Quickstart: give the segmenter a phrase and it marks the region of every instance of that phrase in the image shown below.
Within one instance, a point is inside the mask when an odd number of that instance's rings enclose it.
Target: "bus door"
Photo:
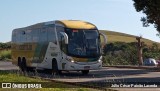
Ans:
[[[62,32],[64,32],[64,28],[60,26],[57,26],[56,28],[57,32],[59,45],[60,52],[59,56],[60,54],[59,59],[63,70],[65,68],[66,60],[65,62],[66,54],[66,47],[64,37],[61,33]]]

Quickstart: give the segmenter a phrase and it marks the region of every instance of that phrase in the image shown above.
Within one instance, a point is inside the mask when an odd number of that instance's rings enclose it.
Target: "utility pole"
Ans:
[[[142,49],[142,45],[141,38],[143,37],[139,36],[141,37],[136,37],[136,39],[138,42],[138,54],[139,62],[139,66],[142,66],[143,64]]]

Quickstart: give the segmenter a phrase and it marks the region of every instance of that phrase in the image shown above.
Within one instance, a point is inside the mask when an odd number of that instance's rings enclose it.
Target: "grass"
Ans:
[[[35,79],[23,76],[19,74],[17,74],[10,72],[12,73],[4,71],[0,71],[0,82],[46,82],[40,79]]]
[[[0,91],[92,91],[90,90],[95,91],[97,91],[97,89],[86,88],[78,87],[66,84],[58,83],[56,83],[44,80],[37,78],[30,78],[19,74],[15,74],[15,72],[10,72],[12,73],[4,71],[0,71],[0,82],[35,82],[33,83],[38,82],[36,83],[41,82],[48,82],[52,83],[49,85],[53,85],[58,88],[39,88],[33,89],[25,88],[21,89],[23,88],[19,89],[18,88],[8,89],[0,88]]]
[[[136,37],[138,36],[135,36],[123,33],[116,32],[105,30],[100,30],[100,32],[102,32],[107,35],[107,41],[108,43],[115,42],[127,42],[125,43],[132,42],[137,42]],[[157,43],[159,46],[160,48],[160,43],[158,43],[148,39],[142,38],[142,41],[149,46],[150,46],[154,43]]]
[[[11,58],[11,50],[1,50],[0,53],[0,60],[10,60]]]

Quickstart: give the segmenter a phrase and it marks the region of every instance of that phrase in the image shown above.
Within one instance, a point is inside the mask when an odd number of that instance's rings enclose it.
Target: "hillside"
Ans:
[[[126,43],[131,42],[137,42],[136,37],[138,36],[135,36],[123,33],[116,32],[112,31],[104,30],[100,30],[100,32],[102,32],[106,34],[107,36],[107,42],[110,42],[108,43],[113,42],[128,42]],[[148,39],[143,38],[142,41],[146,44],[150,46],[151,45],[154,43],[157,43],[160,47],[160,43],[155,42]]]

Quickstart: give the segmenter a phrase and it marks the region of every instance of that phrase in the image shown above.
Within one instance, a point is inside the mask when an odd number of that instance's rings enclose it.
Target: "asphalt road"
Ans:
[[[93,70],[87,75],[82,75],[81,72],[63,72],[63,74],[59,75],[54,75],[50,73],[42,72],[36,74],[36,75],[44,78],[48,78],[53,80],[69,82],[160,82],[160,72],[156,70],[140,69],[124,68],[106,67],[101,68],[103,69],[97,70]],[[13,66],[11,62],[4,62],[0,61],[0,70],[18,70],[18,67],[14,65]],[[134,91],[134,88],[132,89],[123,88],[119,89],[120,88],[115,88],[113,89],[124,91]],[[158,88],[155,88],[150,90],[159,91],[160,91],[160,89]],[[148,88],[143,89],[139,88],[140,90],[147,91],[147,90],[150,91]],[[30,74],[34,75],[31,73],[30,73]],[[125,90],[126,89],[128,90]]]
[[[0,70],[18,70],[18,67],[12,64],[12,62],[4,61],[0,61]]]
[[[117,81],[138,82],[144,82],[148,81],[153,82],[160,82],[160,71],[153,70],[141,69],[124,68],[107,67],[103,67],[102,69],[98,70],[91,70],[88,75],[82,75],[81,72],[74,71],[68,72],[63,72],[63,74],[61,75],[54,75],[49,73],[43,72],[38,73],[38,75],[43,77],[55,79],[60,81],[73,82],[78,82],[95,81]],[[0,70],[18,70],[18,67],[14,65],[10,62],[0,61]]]
[[[75,82],[92,81],[115,81],[132,82],[147,82],[145,81],[154,82],[158,82],[156,81],[160,82],[160,72],[155,71],[153,70],[137,69],[120,68],[105,67],[99,70],[97,70],[89,71],[91,72],[87,75],[85,76],[80,74],[82,73],[78,72],[80,73],[76,72],[69,72],[71,73],[64,72],[61,76],[60,74],[59,78],[55,78],[55,79],[60,80],[62,80],[70,82]],[[77,79],[78,78],[80,79]]]

